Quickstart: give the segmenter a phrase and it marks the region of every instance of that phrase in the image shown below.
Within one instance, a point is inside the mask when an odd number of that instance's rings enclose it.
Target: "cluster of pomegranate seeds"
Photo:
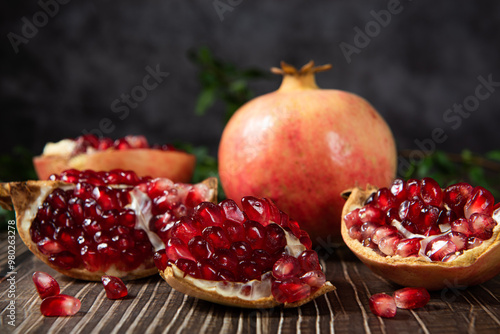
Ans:
[[[405,288],[395,291],[392,296],[384,293],[378,293],[371,296],[369,300],[369,306],[373,314],[381,317],[390,318],[395,317],[397,308],[406,309],[413,309],[423,307],[429,302],[430,296],[427,290],[423,288],[412,288]]]
[[[181,218],[165,235],[166,247],[155,254],[155,263],[160,270],[164,270],[169,265],[174,264],[187,275],[200,279],[213,281],[246,282],[253,280],[260,280],[265,273],[272,272],[273,277],[272,292],[278,302],[293,302],[307,297],[323,285],[326,280],[319,264],[318,255],[311,248],[312,243],[307,233],[300,229],[299,225],[282,212],[269,200],[249,196],[242,199],[243,212],[233,200],[224,200],[217,205],[207,202],[200,204],[196,209],[193,215]],[[297,243],[301,243],[304,250],[297,258],[287,253],[287,233],[294,236]]]
[[[108,299],[118,299],[126,297],[128,295],[128,291],[125,285],[121,279],[113,276],[107,275],[101,276],[101,280],[103,284]]]
[[[39,208],[30,228],[31,238],[42,254],[46,255],[51,263],[62,269],[85,268],[92,272],[100,270],[106,272],[113,265],[119,270],[127,272],[135,269],[143,264],[147,268],[155,267],[152,260],[153,248],[147,234],[144,230],[136,228],[136,213],[130,206],[132,189],[139,189],[150,196],[154,213],[155,228],[161,235],[167,227],[168,223],[193,210],[196,205],[206,198],[210,189],[205,185],[175,184],[167,179],[156,179],[152,180],[148,177],[141,178],[131,171],[116,170],[105,172],[67,170],[58,175],[52,175],[49,180],[60,180],[74,185],[63,186],[52,191]]]
[[[381,255],[388,256],[398,255],[402,257],[425,256],[434,261],[451,261],[461,254],[466,250],[476,247],[493,236],[493,230],[497,223],[492,216],[494,209],[494,198],[490,192],[482,187],[473,187],[466,183],[457,183],[442,190],[437,182],[429,177],[421,180],[411,179],[407,181],[396,179],[390,188],[381,188],[368,199],[363,207],[354,210],[347,214],[344,219],[350,237],[359,241],[365,246],[371,248]]]
[[[42,300],[40,308],[41,312],[44,316],[71,316],[75,314],[80,310],[81,302],[77,298],[63,294],[60,294],[60,288],[58,283],[53,277],[46,273],[37,271],[33,274],[32,278],[36,288]]]
[[[127,136],[115,140],[105,137],[98,137],[92,134],[87,134],[82,136],[81,136],[74,139],[76,145],[71,155],[73,156],[78,154],[87,153],[89,149],[100,151],[110,149],[122,150],[135,149],[146,149],[151,148],[166,151],[178,151],[172,144],[158,145],[150,146],[147,140],[144,136]]]

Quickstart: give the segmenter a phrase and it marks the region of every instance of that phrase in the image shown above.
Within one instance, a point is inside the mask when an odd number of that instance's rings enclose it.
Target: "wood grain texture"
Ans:
[[[107,299],[101,283],[80,281],[59,274],[34,257],[17,237],[16,248],[16,327],[9,326],[7,317],[9,304],[7,275],[7,237],[2,235],[0,245],[0,333],[105,333],[109,334],[128,333],[348,333],[500,333],[500,276],[482,284],[468,289],[458,286],[431,293],[431,300],[426,307],[414,310],[399,310],[395,318],[385,319],[374,316],[369,310],[368,299],[373,293],[384,292],[391,293],[399,287],[373,274],[344,246],[323,254],[322,264],[326,269],[327,277],[338,289],[296,309],[275,308],[264,310],[254,310],[226,307],[183,295],[173,290],[158,276],[126,282],[130,294],[126,299],[113,301]],[[42,316],[39,309],[41,303],[30,276],[37,270],[45,271],[54,276],[60,284],[62,293],[76,296],[83,303],[81,309],[74,317],[47,318]]]

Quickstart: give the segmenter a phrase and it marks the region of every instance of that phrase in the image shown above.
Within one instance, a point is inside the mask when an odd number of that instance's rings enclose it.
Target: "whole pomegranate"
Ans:
[[[223,132],[219,148],[219,170],[221,183],[228,198],[239,198],[249,195],[270,198],[278,207],[300,223],[301,227],[309,233],[314,243],[330,235],[340,241],[340,221],[344,201],[339,194],[348,187],[369,185],[388,186],[395,177],[396,163],[396,150],[392,133],[383,119],[367,101],[357,95],[339,90],[319,89],[315,82],[314,73],[330,69],[330,65],[315,67],[312,61],[299,70],[282,62],[282,69],[273,68],[272,72],[284,75],[282,84],[278,90],[253,99],[241,107],[230,120]]]

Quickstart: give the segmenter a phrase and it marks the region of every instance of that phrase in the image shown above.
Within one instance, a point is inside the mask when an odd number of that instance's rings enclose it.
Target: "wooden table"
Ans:
[[[500,333],[500,275],[486,283],[468,289],[457,287],[431,293],[432,299],[425,308],[414,310],[399,310],[395,318],[385,319],[374,316],[369,310],[368,299],[371,295],[380,292],[392,293],[398,287],[373,274],[344,247],[323,250],[323,264],[326,268],[327,277],[338,289],[296,309],[284,309],[252,310],[227,307],[188,297],[172,289],[158,276],[127,282],[129,297],[123,300],[112,301],[107,299],[101,283],[80,281],[66,277],[56,272],[34,257],[17,235],[15,279],[15,327],[9,326],[9,289],[7,259],[7,237],[0,234],[0,266],[1,270],[0,287],[1,333],[178,333],[370,333]],[[39,310],[41,301],[37,294],[31,278],[32,273],[38,269],[52,274],[60,284],[62,292],[79,298],[83,304],[76,316],[56,318],[43,317]]]

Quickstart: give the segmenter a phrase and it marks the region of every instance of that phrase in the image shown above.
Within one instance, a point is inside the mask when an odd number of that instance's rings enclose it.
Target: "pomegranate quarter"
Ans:
[[[193,212],[195,206],[202,202],[214,200],[216,196],[216,179],[210,179],[195,185],[173,182],[169,179],[141,177],[130,171],[115,170],[106,172],[67,170],[58,175],[52,175],[48,181],[35,181],[4,183],[0,185],[0,204],[7,209],[15,209],[19,234],[24,242],[33,253],[44,262],[56,270],[66,275],[80,279],[100,281],[105,274],[131,279],[152,275],[158,273],[153,261],[154,250],[164,247],[162,239],[180,217]]]
[[[161,276],[175,289],[191,296],[226,305],[250,308],[266,308],[284,304],[285,307],[297,307],[335,288],[327,281],[320,265],[317,253],[311,249],[311,241],[307,233],[300,229],[299,225],[282,212],[269,200],[249,196],[242,198],[242,211],[232,199],[225,200],[217,205],[210,203],[202,203],[196,209],[193,215],[181,218],[172,228],[164,249],[154,254],[155,262],[160,271]]]
[[[496,208],[492,194],[482,187],[473,187],[466,183],[458,183],[443,189],[431,177],[420,180],[411,179],[407,181],[396,179],[390,188],[381,188],[369,187],[365,190],[358,188],[350,189],[344,194],[348,197],[343,210],[342,235],[347,246],[371,269],[376,273],[403,286],[420,287],[432,290],[479,284],[488,280],[500,273],[500,243],[499,228],[500,210]]]
[[[195,156],[178,150],[173,145],[156,145],[150,146],[145,136],[128,136],[115,140],[108,138],[100,138],[90,134],[73,139],[64,139],[55,143],[47,143],[44,148],[43,154],[32,159],[38,178],[45,181],[51,174],[58,174],[68,169],[107,171],[118,169],[132,170],[141,177],[146,176],[168,178],[175,182],[190,182],[195,166]]]

